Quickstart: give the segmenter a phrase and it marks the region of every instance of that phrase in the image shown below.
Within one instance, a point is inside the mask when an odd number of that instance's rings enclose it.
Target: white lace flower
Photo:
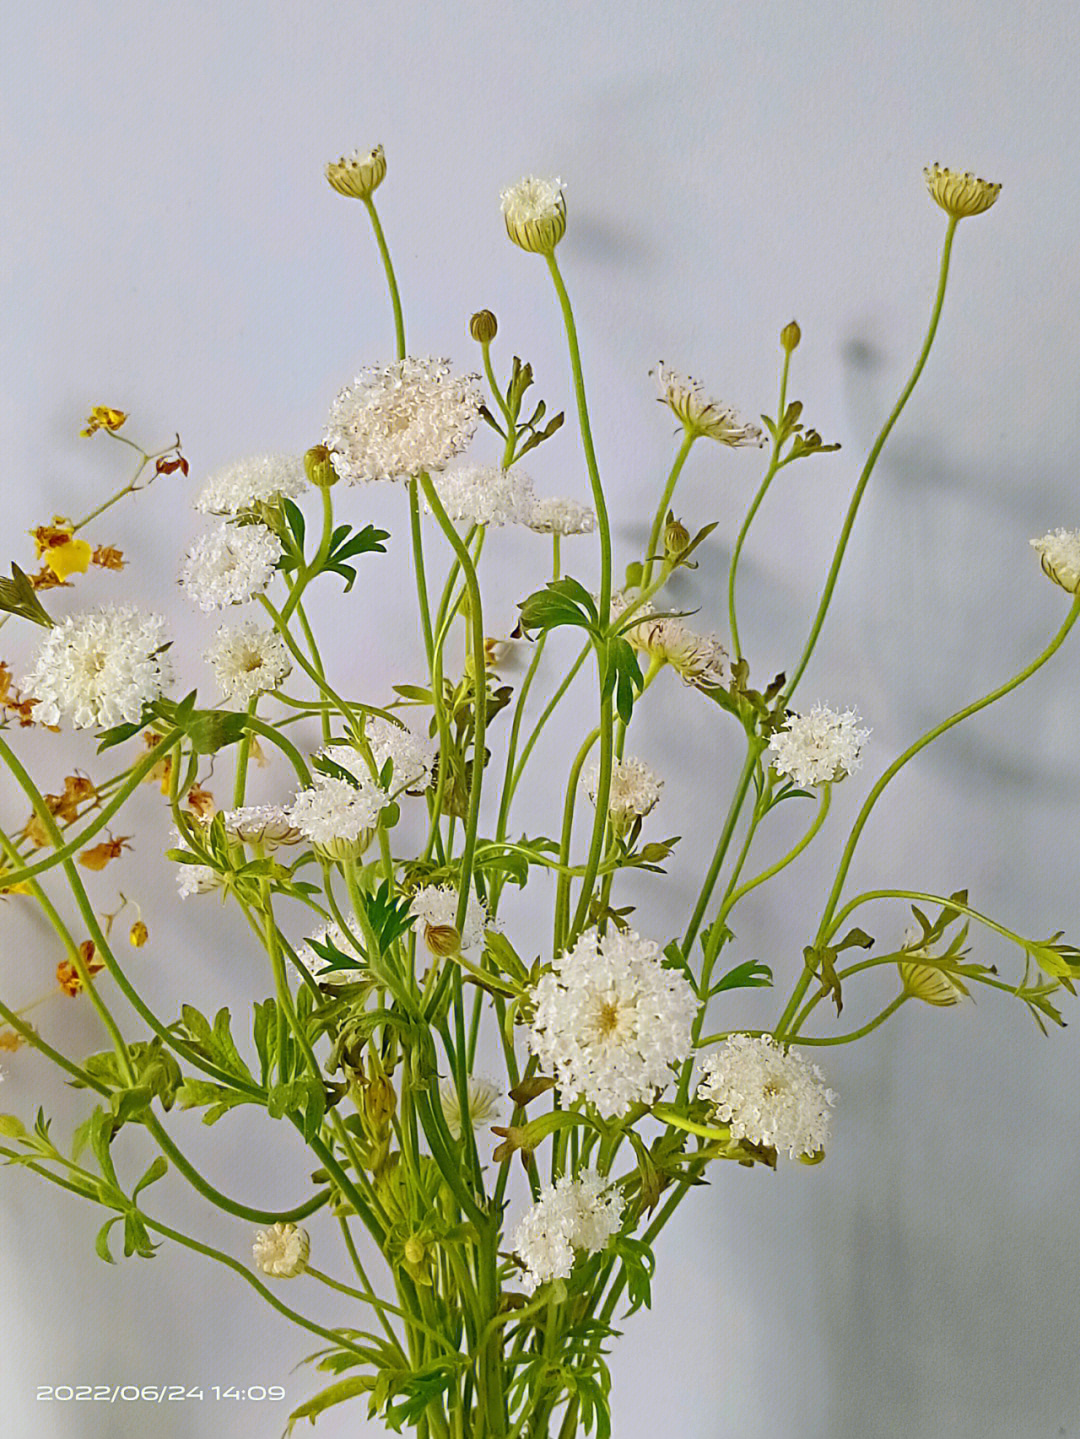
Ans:
[[[783,1050],[770,1035],[756,1037],[735,1033],[706,1056],[697,1095],[711,1105],[715,1119],[729,1125],[732,1137],[787,1152],[792,1159],[800,1155],[813,1156],[824,1150],[829,1139],[830,1109],[836,1102],[836,1095],[826,1087],[822,1072],[794,1049]]]
[[[207,893],[220,887],[222,883],[221,875],[210,866],[199,864],[180,863],[177,867],[177,885],[179,897],[183,899],[196,895]]]
[[[273,504],[284,498],[295,499],[305,490],[307,482],[303,459],[287,455],[256,455],[239,460],[213,474],[196,500],[195,507],[199,512],[220,515],[234,515],[260,504]]]
[[[468,1102],[470,1119],[474,1129],[489,1125],[499,1118],[500,1088],[489,1079],[469,1075],[467,1083]],[[448,1130],[455,1140],[460,1140],[462,1135],[460,1103],[456,1082],[452,1079],[442,1079],[439,1084],[439,1090],[441,1106]]]
[[[859,727],[860,716],[853,710],[837,712],[816,704],[806,715],[791,715],[782,731],[773,736],[769,747],[774,757],[773,764],[779,774],[791,778],[800,786],[812,786],[841,780],[859,768],[861,749],[871,731]]]
[[[459,899],[458,889],[449,885],[430,885],[418,889],[412,897],[410,912],[415,915],[431,947],[440,953],[445,951],[446,944],[451,938],[446,932],[451,930],[456,938],[455,922]],[[487,910],[474,891],[470,891],[463,929],[460,935],[460,952],[482,949],[485,932],[490,923]]]
[[[553,1186],[543,1185],[540,1197],[519,1223],[513,1238],[513,1250],[526,1269],[521,1285],[531,1295],[542,1283],[570,1277],[576,1252],[599,1253],[619,1229],[624,1202],[621,1194],[594,1170],[585,1170],[576,1178],[564,1174]]]
[[[1060,528],[1030,542],[1032,546],[1039,554],[1042,569],[1049,578],[1067,591],[1074,594],[1080,592],[1080,530],[1070,531]]]
[[[388,802],[387,794],[367,775],[358,775],[355,783],[337,777],[317,775],[312,787],[301,790],[286,811],[288,821],[316,846],[332,858],[339,859],[362,853],[369,843],[380,812]]]
[[[380,773],[388,760],[392,761],[391,791],[397,793],[403,789],[412,794],[429,788],[432,782],[436,753],[435,745],[427,736],[419,735],[407,727],[392,722],[380,716],[372,716],[366,721],[365,735]]]
[[[268,851],[297,843],[302,837],[301,832],[292,822],[285,808],[279,805],[242,806],[222,813],[226,835],[231,842],[258,844]]]
[[[684,1060],[690,1052],[692,1023],[698,1004],[686,977],[662,966],[658,945],[630,931],[609,930],[602,938],[594,927],[583,934],[571,950],[555,959],[552,971],[541,976],[534,990],[535,1014],[527,1043],[544,1068],[554,1073],[565,1102],[586,1099],[605,1119],[624,1114],[636,1102],[650,1103],[672,1078],[671,1066]]]
[[[250,619],[235,627],[222,626],[204,657],[213,668],[223,701],[245,706],[259,694],[277,690],[291,672],[292,666],[290,655],[284,640],[274,629],[261,627]]]
[[[307,1266],[310,1252],[310,1240],[307,1231],[291,1223],[277,1222],[270,1229],[257,1232],[252,1248],[254,1260],[258,1268],[269,1277],[280,1278],[292,1278],[303,1274]]]
[[[446,471],[432,477],[434,487],[449,519],[457,523],[502,526],[512,523],[527,523],[534,504],[532,481],[516,468],[507,470],[492,466],[468,466]],[[431,511],[425,500],[425,508]]]
[[[663,782],[648,766],[636,758],[626,757],[613,763],[609,797],[609,814],[615,830],[622,833],[635,818],[647,816],[659,801]],[[599,765],[597,762],[586,773],[584,779],[587,793],[595,806],[599,779]]]
[[[328,961],[314,950],[310,942],[306,941],[296,949],[296,956],[313,977],[321,984],[334,986],[354,983],[363,976],[359,968],[350,968],[335,969],[329,966]],[[358,948],[363,951],[363,939],[354,925],[350,925],[349,938],[337,922],[325,924],[312,936],[318,944],[328,944],[349,960],[354,960],[358,966],[363,964]]]
[[[634,613],[642,616],[641,622],[632,625],[624,634],[631,645],[654,659],[669,665],[688,685],[699,688],[710,688],[722,686],[728,678],[728,655],[715,635],[701,635],[688,628],[676,617],[653,617],[651,604],[647,603]],[[620,612],[630,602],[629,597],[620,596],[620,610],[616,611],[613,599],[613,614]]]
[[[660,362],[655,372],[661,393],[660,402],[668,406],[682,423],[688,433],[712,439],[731,447],[765,443],[760,429],[752,425],[744,425],[734,410],[707,397],[698,381],[673,371]]]
[[[187,553],[181,567],[180,582],[190,599],[205,612],[247,602],[267,587],[282,553],[281,541],[269,528],[261,524],[239,525],[225,522],[215,530],[200,537]]]
[[[501,192],[501,207],[508,235],[515,244],[532,253],[551,253],[566,231],[566,206],[563,182],[557,177],[549,179],[527,176]]]
[[[447,360],[407,358],[384,367],[365,370],[337,396],[332,407],[325,439],[337,476],[351,483],[394,479],[441,470],[452,457],[467,448],[478,422],[481,400],[476,375],[451,377]]]
[[[62,717],[70,718],[75,728],[107,727],[140,720],[144,706],[157,699],[172,682],[172,669],[164,647],[168,643],[164,618],[127,606],[109,606],[65,618],[49,631],[36,655],[32,671],[18,683],[27,696],[37,699],[33,718],[38,724],[57,725]]]
[[[529,528],[539,533],[566,535],[593,533],[597,520],[594,511],[589,507],[569,498],[546,497],[535,499],[525,521]]]

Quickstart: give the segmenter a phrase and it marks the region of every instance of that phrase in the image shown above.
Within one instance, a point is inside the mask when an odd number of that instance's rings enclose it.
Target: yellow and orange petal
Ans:
[[[92,436],[99,428],[114,432],[122,426],[128,417],[127,413],[112,407],[104,406],[93,406],[87,422],[87,427],[80,432],[80,436]]]

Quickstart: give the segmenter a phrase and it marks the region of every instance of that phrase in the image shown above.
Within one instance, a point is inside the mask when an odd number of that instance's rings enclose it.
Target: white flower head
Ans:
[[[194,895],[206,894],[222,886],[222,876],[210,866],[199,864],[179,863],[177,869],[177,885],[179,897],[185,899]]]
[[[470,1119],[474,1129],[491,1124],[499,1118],[500,1089],[492,1080],[469,1075],[467,1083],[468,1102]],[[462,1136],[461,1115],[457,1083],[451,1078],[440,1080],[439,1090],[441,1106],[448,1130],[455,1140],[460,1140]]]
[[[362,977],[360,968],[331,968],[326,959],[315,951],[310,942],[305,941],[296,950],[297,957],[313,977],[321,984],[333,986],[354,983]],[[323,925],[312,937],[317,943],[331,946],[348,959],[355,960],[358,966],[362,965],[361,954],[357,951],[363,949],[363,940],[357,929],[351,923],[348,936],[338,923],[334,922]]]
[[[614,829],[621,833],[637,818],[647,816],[659,801],[663,782],[648,766],[636,758],[628,757],[615,761],[612,770],[609,798],[609,813]],[[585,785],[588,794],[595,806],[599,781],[599,765],[595,764],[585,773]]]
[[[222,813],[222,818],[227,838],[233,842],[259,844],[267,851],[297,843],[302,837],[301,831],[293,824],[285,808],[279,805],[242,806]]]
[[[308,485],[303,459],[286,455],[257,455],[238,460],[213,474],[196,500],[195,507],[199,512],[220,515],[234,515],[262,504],[275,504],[282,498],[296,499]]]
[[[594,510],[570,498],[546,497],[535,499],[525,521],[529,528],[538,533],[549,533],[563,536],[590,533],[595,530],[596,518]]]
[[[529,1295],[547,1281],[569,1278],[577,1251],[595,1253],[602,1251],[620,1227],[624,1201],[619,1192],[594,1170],[585,1170],[577,1178],[564,1174],[553,1186],[543,1185],[540,1197],[519,1223],[513,1238],[513,1250],[526,1268],[522,1286]]]
[[[255,1264],[267,1276],[277,1278],[292,1278],[301,1275],[306,1269],[310,1252],[310,1240],[307,1231],[295,1224],[278,1222],[266,1230],[257,1232],[252,1248]]]
[[[319,774],[311,787],[299,791],[286,813],[288,820],[320,850],[335,860],[358,855],[367,847],[380,812],[388,802],[387,794],[367,775],[358,775],[354,781]]]
[[[1030,542],[1031,546],[1039,553],[1042,570],[1053,581],[1067,591],[1074,594],[1080,592],[1080,530],[1070,531],[1060,528]]]
[[[515,244],[532,253],[551,254],[566,230],[566,203],[563,183],[558,177],[545,179],[527,175],[516,184],[501,191],[501,207],[508,235]]]
[[[795,1050],[779,1047],[770,1035],[756,1037],[735,1033],[707,1055],[697,1095],[711,1105],[715,1119],[729,1125],[732,1137],[786,1152],[792,1158],[817,1155],[825,1149],[829,1138],[830,1110],[837,1098],[826,1086],[822,1072]]]
[[[337,476],[350,483],[396,479],[441,470],[451,458],[465,449],[471,441],[477,425],[481,401],[476,375],[452,377],[447,360],[406,358],[383,367],[367,369],[338,394],[331,409],[325,440]]]
[[[235,627],[222,626],[217,632],[214,642],[204,656],[213,669],[223,701],[245,706],[259,694],[277,690],[291,672],[292,666],[290,655],[284,640],[274,629],[260,626],[251,619]]]
[[[806,715],[791,715],[784,728],[772,737],[770,744],[774,766],[779,774],[793,779],[799,786],[813,786],[841,780],[858,768],[861,761],[861,750],[871,731],[859,727],[860,716],[853,710],[837,712],[816,704]]]
[[[70,719],[75,728],[106,727],[139,720],[144,707],[158,698],[172,682],[172,670],[165,648],[168,642],[164,619],[131,606],[108,606],[68,617],[50,629],[35,658],[34,667],[19,683],[28,696],[37,699],[33,719],[43,725],[56,725],[63,716]]]
[[[225,522],[215,530],[200,537],[187,553],[181,567],[180,582],[189,598],[205,612],[247,602],[267,588],[282,553],[281,540],[266,526],[261,524],[239,525]]]
[[[646,604],[638,611],[643,617],[641,622],[631,626],[625,635],[633,647],[670,666],[690,686],[703,689],[719,687],[728,679],[728,654],[715,635],[702,635],[688,628],[676,617],[670,616],[653,618],[650,613],[652,606]]]
[[[457,888],[449,885],[430,885],[418,889],[412,897],[410,912],[415,915],[429,945],[437,953],[443,953],[447,943],[452,941],[452,949],[457,950],[459,939],[461,952],[477,951],[483,947],[484,935],[490,923],[487,909],[474,891],[470,890],[462,932],[458,935],[454,925],[460,896]]]
[[[419,735],[407,727],[392,722],[380,716],[373,716],[368,719],[365,726],[365,735],[380,773],[387,761],[392,761],[391,790],[396,793],[404,789],[411,794],[430,788],[436,756],[435,744],[426,736]]]
[[[636,1102],[650,1103],[672,1078],[672,1067],[690,1055],[692,1023],[698,1003],[684,975],[662,967],[658,945],[630,931],[609,930],[602,938],[594,928],[583,933],[571,950],[555,959],[552,970],[541,977],[534,990],[535,1013],[528,1041],[531,1051],[555,1078],[566,1102],[583,1099],[592,1104],[605,1119],[622,1115]]]
[[[660,389],[660,402],[668,406],[681,422],[688,434],[709,438],[731,447],[764,444],[762,433],[756,426],[743,424],[734,409],[711,399],[703,391],[699,382],[672,370],[660,362],[654,372]]]
[[[447,514],[452,521],[480,525],[502,526],[512,523],[526,524],[534,504],[532,481],[515,467],[509,470],[493,466],[468,466],[443,472],[432,477],[432,483]],[[425,500],[425,508],[430,509]]]

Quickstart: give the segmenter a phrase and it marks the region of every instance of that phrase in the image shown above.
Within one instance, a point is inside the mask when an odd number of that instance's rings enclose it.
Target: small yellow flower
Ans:
[[[930,195],[939,206],[954,219],[977,215],[989,209],[996,202],[1002,185],[978,178],[970,172],[958,172],[943,168],[935,162],[932,166],[925,167],[924,173]]]
[[[87,423],[87,427],[80,432],[80,436],[92,436],[99,428],[114,432],[122,426],[128,417],[127,413],[108,406],[94,406],[91,410]]]
[[[349,156],[342,156],[338,161],[328,163],[325,171],[328,182],[339,193],[347,197],[368,199],[385,177],[387,166],[383,147],[378,145],[368,152],[357,151]]]
[[[71,538],[62,543],[48,549],[45,554],[44,562],[58,579],[63,583],[73,572],[85,573],[89,566],[93,552],[90,544],[84,540]]]

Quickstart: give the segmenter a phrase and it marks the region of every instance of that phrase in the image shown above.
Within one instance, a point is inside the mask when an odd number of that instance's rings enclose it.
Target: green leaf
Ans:
[[[141,1217],[132,1209],[124,1214],[124,1253],[126,1258],[135,1255],[145,1258],[153,1258],[159,1245],[152,1242]]]
[[[27,1132],[23,1123],[14,1115],[0,1115],[0,1137],[7,1138],[22,1138],[26,1136]]]
[[[95,1241],[95,1250],[99,1258],[110,1264],[116,1263],[109,1249],[108,1238],[110,1229],[122,1219],[123,1215],[115,1215],[104,1223],[97,1235]]]
[[[133,1202],[142,1190],[161,1179],[168,1171],[168,1163],[163,1155],[157,1155],[133,1189],[131,1197]]]
[[[54,627],[54,622],[39,601],[29,578],[16,564],[11,563],[12,576],[11,580],[0,578],[0,610],[48,628]]]
[[[297,1423],[303,1419],[308,1419],[313,1426],[317,1417],[329,1408],[354,1398],[363,1393],[370,1393],[375,1387],[377,1381],[375,1375],[364,1374],[351,1376],[328,1387],[293,1411],[289,1417],[286,1435],[291,1435]]]
[[[302,558],[306,533],[306,523],[302,512],[292,499],[283,497],[281,501],[282,512],[296,542],[297,548]]]
[[[748,987],[767,987],[773,984],[772,972],[769,966],[753,961],[746,961],[726,973],[709,990],[711,997],[725,990]]]

